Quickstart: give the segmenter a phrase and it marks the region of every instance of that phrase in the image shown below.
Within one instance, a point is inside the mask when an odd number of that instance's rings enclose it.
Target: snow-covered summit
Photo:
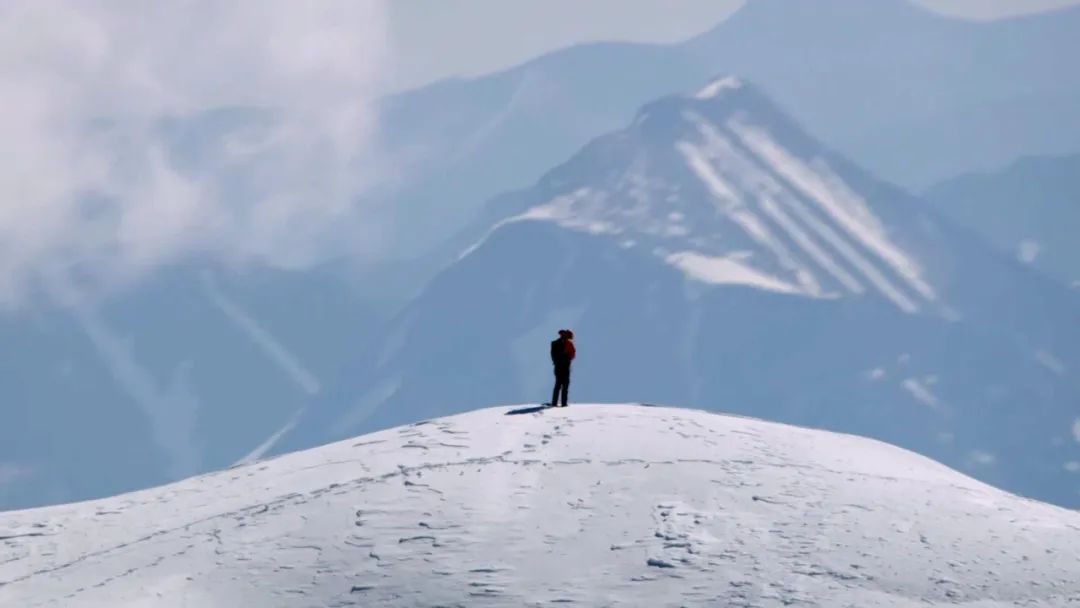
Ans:
[[[709,99],[714,98],[726,91],[740,89],[743,85],[742,81],[738,78],[733,76],[726,76],[717,78],[701,89],[693,96],[698,99]]]
[[[0,515],[0,606],[41,606],[539,606],[557,602],[586,606],[781,606],[1022,605],[1063,606],[1080,595],[1080,514],[1003,493],[918,455],[872,440],[698,411],[655,407],[575,405],[567,409],[495,408],[410,425],[150,490],[98,501]]]
[[[618,238],[624,246],[650,251],[694,279],[711,284],[733,283],[813,297],[876,295],[908,313],[941,310],[938,291],[925,271],[926,262],[910,247],[917,211],[898,202],[898,193],[881,194],[872,180],[810,138],[754,85],[731,76],[716,79],[690,97],[673,96],[645,105],[629,128],[594,142],[542,182],[550,196],[503,222],[548,220],[566,228]]]

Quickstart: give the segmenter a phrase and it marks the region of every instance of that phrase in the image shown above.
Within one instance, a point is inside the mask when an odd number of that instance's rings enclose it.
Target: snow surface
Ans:
[[[695,94],[695,98],[700,99],[710,99],[716,97],[726,90],[735,90],[740,88],[744,85],[741,80],[732,76],[727,76],[716,79],[701,89]]]
[[[196,606],[208,608],[246,606],[781,606],[1066,606],[1080,598],[1080,514],[1006,494],[918,455],[872,440],[699,411],[630,405],[610,406],[575,405],[565,409],[495,408],[410,425],[149,490],[98,501],[0,514],[0,606]]]
[[[801,293],[797,288],[775,277],[770,276],[741,262],[733,256],[725,257],[704,256],[694,252],[682,252],[669,255],[666,259],[670,264],[679,268],[692,278],[711,284],[742,284],[766,290],[784,293]]]

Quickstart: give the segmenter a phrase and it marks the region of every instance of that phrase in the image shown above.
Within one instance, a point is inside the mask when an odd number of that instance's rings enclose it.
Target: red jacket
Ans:
[[[558,368],[568,368],[571,362],[576,357],[576,350],[572,341],[565,336],[563,336],[551,343],[551,359],[553,364]]]

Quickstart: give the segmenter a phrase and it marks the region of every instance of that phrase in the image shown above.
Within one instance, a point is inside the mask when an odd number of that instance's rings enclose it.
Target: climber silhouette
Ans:
[[[552,399],[550,403],[553,406],[559,406],[559,401],[561,396],[561,407],[566,407],[568,403],[568,392],[569,388],[572,362],[576,355],[573,332],[567,328],[558,331],[559,338],[551,342],[551,357],[554,368],[555,382]]]

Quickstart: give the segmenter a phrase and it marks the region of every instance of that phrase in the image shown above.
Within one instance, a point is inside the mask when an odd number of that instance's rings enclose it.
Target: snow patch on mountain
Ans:
[[[907,378],[901,384],[904,389],[917,401],[922,404],[935,409],[940,404],[940,400],[930,389],[926,381],[915,378]]]
[[[735,90],[740,88],[744,85],[741,80],[732,76],[728,76],[714,80],[697,92],[694,97],[698,99],[711,99],[716,97],[726,90]]]
[[[546,203],[532,207],[524,212],[501,220],[494,224],[481,239],[469,246],[459,255],[458,260],[463,259],[478,249],[491,235],[501,228],[514,223],[528,221],[550,222],[569,229],[596,235],[623,233],[622,229],[608,219],[601,218],[605,210],[605,194],[588,188],[581,188],[569,194],[555,197]]]
[[[603,217],[605,207],[606,197],[603,192],[597,192],[587,189],[581,189],[568,196],[560,196],[545,204],[533,208],[507,221],[525,221],[529,220],[550,221],[564,227],[594,234],[616,234],[621,232],[620,227]]]
[[[736,190],[725,181],[708,160],[707,151],[685,141],[680,141],[676,148],[684,155],[690,168],[708,189],[719,209],[750,238],[769,252],[779,261],[780,265],[794,274],[807,292],[816,295],[821,293],[821,287],[811,273],[795,259],[787,248],[772,232],[765,221],[750,208]]]
[[[996,463],[996,456],[988,452],[981,450],[974,450],[969,453],[968,457],[969,463],[973,466],[991,466]]]
[[[870,209],[866,201],[853,191],[820,159],[812,165],[806,163],[782,147],[765,131],[741,120],[733,119],[727,125],[753,153],[768,163],[770,167],[812,201],[860,244],[883,260],[902,278],[905,284],[928,302],[937,299],[933,289],[921,276],[921,270],[915,260],[889,239],[884,227]],[[913,312],[918,310],[918,305],[878,271],[866,264],[863,269],[885,295],[905,311]]]
[[[694,252],[680,252],[667,256],[666,261],[684,271],[690,278],[712,284],[739,284],[782,293],[797,294],[802,293],[797,287],[761,272],[742,262],[734,256],[724,257],[705,256]]]
[[[1036,352],[1035,358],[1038,363],[1055,374],[1060,376],[1065,374],[1068,370],[1067,366],[1057,357],[1048,351],[1042,350]]]
[[[1041,251],[1041,246],[1037,241],[1031,240],[1022,240],[1017,247],[1017,259],[1021,262],[1027,264],[1033,264],[1038,257]]]

